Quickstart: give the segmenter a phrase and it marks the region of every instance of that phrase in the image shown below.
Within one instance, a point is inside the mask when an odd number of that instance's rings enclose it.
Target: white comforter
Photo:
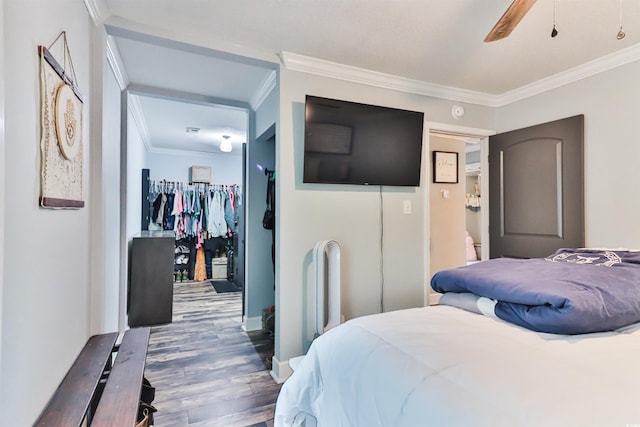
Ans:
[[[364,427],[439,426],[627,426],[640,425],[640,326],[634,325],[615,332],[568,336],[537,333],[497,320],[448,306],[437,306],[392,312],[354,319],[328,332],[316,339],[297,370],[283,385],[276,407],[275,426],[297,425],[305,413],[316,419],[319,427],[360,426]]]

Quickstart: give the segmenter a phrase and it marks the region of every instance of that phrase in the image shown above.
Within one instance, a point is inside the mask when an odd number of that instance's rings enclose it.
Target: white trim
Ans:
[[[252,109],[256,111],[276,86],[276,71],[272,70],[267,76],[258,90],[254,94],[251,99],[249,103]]]
[[[140,103],[139,96],[133,94],[129,94],[129,100],[128,107],[133,119],[136,123],[141,139],[147,151],[151,151],[152,148],[150,140],[150,136],[144,112]]]
[[[640,44],[635,45],[596,59],[581,65],[562,72],[537,81],[514,90],[502,94],[496,97],[495,102],[492,106],[499,107],[560,87],[598,74],[621,66],[635,61],[640,60]]]
[[[105,1],[106,0],[84,0],[84,2],[89,14],[95,25],[98,25],[102,23],[110,16],[109,9]]]
[[[129,83],[129,80],[120,54],[116,43],[112,36],[107,35],[106,40],[106,52],[107,60],[113,72],[115,78],[121,90],[125,90]]]
[[[245,315],[242,327],[242,329],[246,332],[257,331],[262,330],[262,318],[260,317],[251,317],[247,318]]]
[[[281,55],[284,66],[288,69],[372,86],[428,96],[457,101],[483,105],[490,105],[494,103],[494,96],[484,93],[435,84],[392,75],[332,62],[283,51]]]
[[[282,62],[287,69],[383,88],[451,100],[493,107],[500,107],[578,81],[632,62],[640,60],[640,43],[630,47],[596,59],[581,65],[504,93],[496,95],[425,82],[318,59],[284,51],[280,54]]]
[[[427,137],[426,152],[422,154],[424,159],[430,159],[430,139],[432,135],[444,137],[456,136],[460,139],[472,138],[480,140],[481,162],[481,168],[483,175],[481,182],[481,194],[488,195],[488,137],[496,134],[496,130],[467,127],[433,122],[425,122],[426,133]],[[424,229],[428,231],[424,233],[423,244],[425,255],[425,276],[424,305],[432,305],[438,302],[440,295],[432,291],[430,284],[431,273],[430,258],[431,253],[430,244],[430,198],[431,178],[430,161],[427,161],[425,174],[425,189],[423,201],[424,223]],[[489,231],[488,227],[489,217],[488,207],[485,203],[481,211],[482,259],[488,259],[489,241]]]
[[[279,361],[276,356],[272,356],[272,369],[270,372],[270,374],[275,381],[280,384],[286,381],[293,372],[289,365],[288,360],[283,361]]]
[[[449,135],[473,137],[477,138],[491,136],[496,134],[496,130],[467,127],[442,123],[429,122],[425,123],[429,133],[433,133]]]

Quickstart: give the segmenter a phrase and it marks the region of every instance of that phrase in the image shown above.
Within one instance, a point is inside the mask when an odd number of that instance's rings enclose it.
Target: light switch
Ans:
[[[449,197],[449,190],[441,190],[441,197],[444,199],[449,199],[450,195]]]
[[[412,212],[412,207],[411,200],[404,200],[403,203],[403,213],[406,214],[411,214]]]

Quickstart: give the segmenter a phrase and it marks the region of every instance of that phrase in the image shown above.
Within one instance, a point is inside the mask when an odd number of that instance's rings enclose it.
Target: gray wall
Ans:
[[[256,330],[261,328],[261,322],[262,310],[275,304],[274,275],[271,257],[271,231],[262,228],[262,219],[266,204],[266,175],[258,169],[257,164],[275,171],[275,140],[268,140],[275,130],[278,114],[278,91],[276,82],[276,89],[271,91],[258,107],[254,114],[255,126],[255,136],[247,146],[246,172],[247,186],[245,193],[246,225],[245,235],[246,247],[245,307],[244,322],[246,330]]]
[[[640,110],[640,87],[637,77],[640,73],[640,60],[497,109],[495,129],[501,132],[581,114],[585,115],[584,149],[585,173],[585,245],[595,247],[621,247],[638,248],[640,244],[640,228],[637,223],[640,210],[640,199],[637,195],[640,188],[640,151],[637,146],[640,133],[640,122],[637,117]]]
[[[267,178],[265,174],[258,166],[271,170],[275,170],[275,141],[273,137],[266,140],[257,140],[250,143],[247,150],[247,203],[246,244],[246,250],[247,274],[245,284],[246,293],[245,298],[245,326],[249,331],[261,328],[262,311],[275,303],[274,283],[274,274],[271,255],[272,232],[263,228],[262,220],[266,204],[266,194]]]
[[[384,230],[384,268],[381,264],[380,247],[380,196],[378,187],[368,188],[359,186],[302,184],[304,122],[304,103],[306,94],[335,98],[425,112],[425,121],[452,123],[451,101],[390,90],[282,69],[280,73],[280,110],[276,165],[279,181],[279,235],[278,256],[281,261],[276,272],[276,304],[279,309],[276,314],[276,355],[274,359],[274,375],[280,379],[289,375],[285,360],[304,353],[310,339],[303,329],[305,291],[313,280],[311,258],[311,251],[318,240],[334,239],[342,245],[342,281],[343,311],[346,319],[381,312],[381,271],[383,267],[385,280],[384,301],[385,311],[424,305],[428,278],[425,263],[428,228],[425,223],[426,187],[430,174],[429,160],[423,156],[422,186],[415,188],[383,188]],[[455,125],[491,129],[494,117],[492,108],[465,104],[466,115]],[[412,215],[403,215],[403,200],[409,200],[413,208]],[[429,148],[425,138],[424,151]]]
[[[5,217],[4,233],[0,240],[4,248],[4,271],[0,279],[2,288],[0,363],[0,426],[24,426],[31,425],[80,351],[90,333],[90,273],[92,196],[91,187],[93,176],[91,157],[93,147],[91,139],[91,56],[92,25],[85,6],[81,1],[52,0],[44,2],[6,0],[1,3],[3,7],[3,32],[8,36],[4,45],[4,71],[2,82],[4,87],[5,165],[0,172],[6,180],[4,198],[0,201]],[[83,188],[84,208],[71,210],[42,209],[38,205],[40,185],[40,79],[37,46],[50,44],[62,29],[66,30],[80,91],[85,98],[83,109]]]

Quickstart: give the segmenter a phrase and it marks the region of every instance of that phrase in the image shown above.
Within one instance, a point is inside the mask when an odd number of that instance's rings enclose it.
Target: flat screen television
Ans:
[[[305,127],[303,183],[312,183],[400,186],[420,186],[420,180],[424,113],[307,95],[305,105]]]

